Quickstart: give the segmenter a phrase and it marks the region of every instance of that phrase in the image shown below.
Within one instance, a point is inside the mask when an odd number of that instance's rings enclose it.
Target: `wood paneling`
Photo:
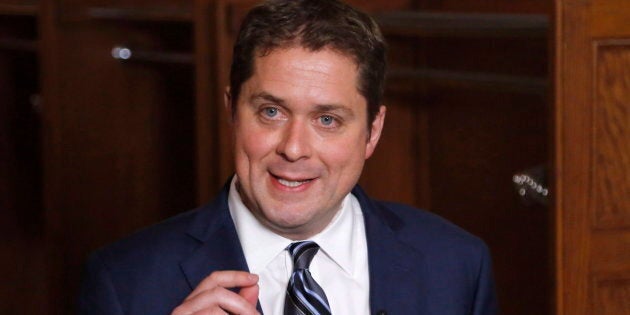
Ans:
[[[546,0],[522,0],[516,1],[494,0],[486,0],[482,1],[474,0],[436,0],[428,1],[416,0],[414,2],[416,9],[429,10],[435,10],[451,12],[482,12],[486,13],[490,12],[515,13],[542,13],[551,14],[553,10],[553,2]]]
[[[225,22],[225,16],[221,13],[219,1],[197,0],[195,4],[194,38],[195,42],[195,86],[196,104],[194,113],[196,129],[196,160],[197,170],[196,174],[197,202],[201,204],[209,200],[221,183],[221,159],[216,149],[221,138],[221,130],[218,123],[221,115],[217,105],[222,101],[221,86],[226,75],[224,69],[224,53],[214,53],[225,49],[219,43],[223,37]]]
[[[429,200],[422,198],[424,194],[418,191],[425,191],[424,185],[418,185],[418,179],[415,174],[429,176],[427,160],[429,156],[426,151],[421,154],[416,151],[421,150],[422,137],[427,134],[421,132],[428,126],[421,121],[423,116],[420,112],[424,109],[419,106],[396,106],[404,102],[413,102],[412,98],[405,100],[403,95],[395,98],[391,96],[387,101],[388,106],[385,126],[377,150],[371,158],[367,161],[366,166],[361,178],[361,185],[367,190],[384,200],[394,200],[405,203],[429,207]]]
[[[611,276],[596,276],[593,285],[595,291],[594,308],[599,315],[615,315],[630,314],[630,275],[613,275]]]
[[[593,198],[595,210],[594,226],[601,228],[630,228],[630,58],[630,41],[616,40],[612,41],[598,41],[595,46],[595,92],[593,127],[594,132],[593,155]]]
[[[627,221],[630,198],[628,184],[630,148],[628,131],[630,103],[629,77],[630,35],[630,3],[623,0],[592,0],[586,1],[566,0],[558,2],[558,17],[556,25],[556,56],[555,173],[556,245],[557,253],[556,314],[561,315],[612,314],[630,314],[628,303],[628,275],[630,271],[630,232]]]
[[[129,21],[138,20],[145,21],[149,20],[156,21],[168,21],[191,22],[193,17],[192,10],[193,5],[192,1],[183,1],[161,0],[154,1],[140,0],[129,1],[127,0],[91,0],[87,1],[77,0],[60,0],[56,2],[60,10],[57,12],[59,21],[66,22],[95,19],[124,20]]]
[[[607,230],[598,228],[593,231],[591,242],[592,244],[591,254],[592,252],[592,268],[593,272],[623,272],[628,270],[628,261],[630,261],[630,229],[621,230],[614,228]],[[615,241],[613,242],[610,240],[612,237]]]
[[[0,257],[0,280],[0,314],[42,314],[46,311],[47,291],[47,262],[44,242],[45,227],[42,193],[41,140],[41,127],[39,87],[39,66],[36,51],[36,44],[38,37],[34,6],[26,3],[15,2],[0,4]]]
[[[132,58],[127,61],[117,60],[111,56],[112,47],[123,44],[135,51],[150,51],[158,53],[178,52],[192,54],[193,30],[190,24],[175,21],[113,20],[94,19],[60,22],[56,19],[51,19],[49,26],[55,39],[47,69],[55,69],[45,83],[48,89],[45,116],[48,123],[46,144],[49,149],[46,157],[49,168],[46,178],[47,204],[47,218],[54,265],[51,287],[51,308],[60,314],[71,313],[83,263],[87,254],[97,248],[129,234],[135,230],[196,206],[194,64],[183,64],[164,58]]]
[[[546,165],[548,160],[548,112],[547,21],[544,16],[516,16],[513,20],[507,15],[412,13],[396,13],[378,15],[391,48],[386,104],[388,109],[384,133],[375,154],[367,163],[361,183],[369,192],[378,198],[410,203],[441,215],[479,236],[488,243],[492,251],[502,313],[508,314],[550,314],[552,307],[551,211],[543,206],[527,206],[520,204],[511,184],[512,175],[535,165]]]

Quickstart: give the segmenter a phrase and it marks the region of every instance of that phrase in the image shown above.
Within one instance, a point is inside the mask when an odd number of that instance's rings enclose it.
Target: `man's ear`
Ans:
[[[386,113],[386,107],[383,105],[381,105],[377,114],[372,122],[371,121],[369,138],[366,146],[365,159],[369,158],[373,153],[380,138],[383,129]]]

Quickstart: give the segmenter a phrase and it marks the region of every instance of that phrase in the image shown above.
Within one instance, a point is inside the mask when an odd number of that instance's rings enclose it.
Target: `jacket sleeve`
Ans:
[[[93,254],[88,261],[83,272],[83,277],[81,285],[80,292],[78,297],[77,314],[84,315],[123,315],[123,313],[119,299],[107,267],[97,255]]]
[[[490,254],[488,248],[484,245],[481,257],[480,266],[477,281],[477,285],[473,303],[473,309],[471,313],[473,315],[494,315],[498,314],[498,305],[494,280],[492,269],[492,264]]]

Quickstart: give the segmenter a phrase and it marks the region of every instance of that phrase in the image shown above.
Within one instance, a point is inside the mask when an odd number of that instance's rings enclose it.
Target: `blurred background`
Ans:
[[[390,46],[386,103],[388,110],[384,134],[375,154],[368,162],[360,183],[373,197],[416,205],[445,217],[485,240],[492,250],[502,313],[510,315],[581,314],[630,314],[630,22],[630,3],[626,0],[377,0],[349,2],[373,14],[381,26]],[[232,42],[245,13],[256,1],[234,0],[0,0],[0,291],[0,314],[72,314],[83,262],[91,251],[151,224],[209,201],[233,172],[229,126],[222,99],[227,84]]]

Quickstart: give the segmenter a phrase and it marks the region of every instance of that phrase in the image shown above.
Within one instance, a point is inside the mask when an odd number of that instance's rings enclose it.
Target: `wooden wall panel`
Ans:
[[[619,315],[630,314],[630,275],[621,276],[617,275],[609,276],[601,275],[595,277],[592,285],[595,291],[594,308],[598,315]]]
[[[46,114],[50,122],[48,144],[51,148],[46,161],[52,166],[46,177],[46,188],[48,195],[47,213],[54,261],[58,264],[53,271],[51,308],[62,314],[71,313],[83,263],[88,253],[99,247],[130,234],[135,230],[196,206],[195,169],[194,71],[191,64],[175,64],[153,60],[131,60],[125,62],[112,58],[111,51],[114,46],[125,43],[135,52],[160,52],[183,51],[192,55],[192,30],[190,25],[165,22],[168,27],[163,29],[153,22],[143,22],[87,20],[83,21],[65,21],[53,25],[57,39],[55,57],[52,61],[59,70],[53,80],[46,82],[54,91],[54,98],[48,100]]]
[[[47,297],[47,260],[44,242],[45,228],[42,194],[41,140],[41,122],[39,102],[39,68],[35,45],[37,37],[37,19],[31,15],[33,9],[21,2],[0,3],[0,258],[0,314],[45,314]]]
[[[509,182],[514,174],[535,165],[544,164],[547,158],[545,139],[547,134],[547,120],[544,114],[547,109],[544,99],[533,96],[517,98],[508,94],[490,95],[479,92],[467,92],[449,93],[442,91],[443,95],[434,97],[430,115],[429,129],[431,182],[431,210],[449,219],[485,240],[492,250],[501,308],[506,314],[546,314],[550,308],[551,276],[550,235],[550,211],[542,205],[528,206],[521,204]]]
[[[488,17],[475,19],[475,33],[468,26],[460,27],[471,15],[416,15],[399,13],[407,22],[384,16],[385,32],[390,44],[390,70],[386,95],[388,110],[383,137],[373,157],[368,162],[360,183],[376,198],[405,202],[435,212],[480,237],[489,244],[493,257],[501,309],[504,314],[550,314],[552,309],[553,265],[551,231],[553,212],[541,205],[527,206],[521,203],[512,184],[512,175],[532,167],[549,165],[549,97],[546,86],[548,75],[548,41],[543,27],[527,32],[511,34],[502,27],[492,27],[497,20]],[[525,24],[541,26],[544,19],[527,17],[509,26]],[[427,25],[423,31],[416,25]]]
[[[84,20],[92,18],[113,19],[138,20],[147,19],[161,21],[168,19],[182,21],[192,21],[192,15],[193,1],[153,0],[135,0],[133,1],[123,0],[60,0],[56,2],[60,9],[57,13],[60,20]]]
[[[495,0],[486,0],[482,1],[476,0],[434,0],[430,1],[416,0],[414,2],[416,8],[426,10],[434,10],[452,12],[482,12],[486,13],[490,12],[515,13],[540,13],[551,14],[553,10],[553,1],[545,0],[521,0],[517,1]]]
[[[428,158],[428,154],[418,154],[418,150],[423,127],[419,121],[418,111],[423,109],[419,106],[397,106],[405,97],[392,97],[387,100],[388,107],[385,125],[377,150],[367,162],[360,183],[366,190],[383,200],[389,200],[428,207],[428,200],[421,200],[422,195],[417,192],[422,189],[417,182],[416,174],[423,174],[428,175],[427,163],[418,157],[424,157]],[[413,102],[409,98],[406,102]]]
[[[591,203],[592,215],[592,270],[595,280],[591,285],[593,309],[603,314],[630,314],[630,279],[627,275],[630,270],[630,40],[617,39],[595,41],[593,50],[594,68],[594,83],[593,122]],[[607,273],[603,277],[600,273]]]
[[[196,177],[197,203],[203,204],[212,198],[224,180],[220,178],[221,166],[221,156],[217,151],[219,142],[222,137],[222,131],[219,125],[221,118],[220,106],[216,105],[222,103],[222,87],[227,76],[225,71],[227,63],[225,59],[225,53],[216,53],[225,50],[225,46],[219,44],[223,39],[224,29],[226,25],[226,17],[222,13],[220,1],[196,0],[194,13],[195,69],[195,100],[196,104],[194,113],[196,129]]]
[[[628,261],[630,261],[630,230],[626,229],[619,229],[615,228],[609,229],[595,228],[592,235],[590,252],[592,256],[592,261],[591,263],[593,272],[621,272],[628,271]],[[615,240],[613,243],[611,238]]]
[[[614,40],[612,41],[598,41],[595,45],[595,92],[593,127],[594,134],[593,151],[593,178],[594,226],[600,228],[630,228],[630,58],[630,40]]]
[[[628,276],[630,270],[630,231],[627,220],[630,203],[629,177],[630,141],[629,127],[630,95],[630,23],[630,3],[624,0],[565,0],[557,2],[558,12],[556,53],[555,156],[555,207],[557,214],[556,246],[557,254],[556,314],[561,315],[611,314],[630,314],[628,299]]]

